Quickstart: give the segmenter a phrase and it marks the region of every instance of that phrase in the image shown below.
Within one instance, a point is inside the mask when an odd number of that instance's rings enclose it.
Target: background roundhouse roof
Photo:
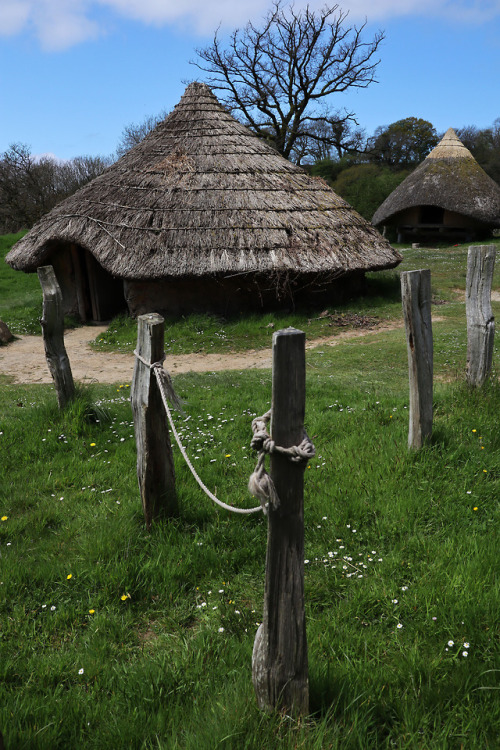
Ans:
[[[371,220],[375,226],[389,221],[398,212],[420,205],[432,205],[476,219],[492,226],[500,226],[500,187],[483,170],[469,151],[458,138],[451,127],[439,143],[416,169],[390,194],[377,210]]]

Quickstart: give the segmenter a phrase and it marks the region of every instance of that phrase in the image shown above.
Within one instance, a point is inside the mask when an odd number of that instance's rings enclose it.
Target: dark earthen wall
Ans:
[[[361,271],[333,279],[330,275],[285,273],[279,274],[242,274],[225,277],[221,275],[206,277],[169,278],[155,281],[123,280],[123,289],[116,292],[117,280],[110,280],[109,287],[104,282],[98,289],[95,283],[93,293],[99,295],[99,299],[94,301],[93,307],[105,308],[115,294],[123,300],[123,291],[130,314],[134,316],[150,312],[155,312],[175,316],[211,312],[224,316],[237,314],[244,311],[291,310],[297,306],[315,308],[337,304],[363,291],[365,278]],[[81,258],[76,258],[82,267],[80,271],[81,299],[79,304],[75,266],[75,255],[69,244],[54,245],[46,262],[53,265],[63,296],[64,313],[80,317],[85,307],[85,319],[92,320],[92,309],[87,274]],[[83,253],[83,248],[75,248],[79,254]]]
[[[423,226],[420,217],[420,205],[400,212],[392,217],[388,226],[396,227],[398,232],[398,241],[402,242],[411,241],[453,241],[466,241],[489,236],[492,231],[489,227],[478,221],[458,213],[444,210],[442,223],[435,226]]]
[[[250,275],[227,277],[189,278],[152,281],[124,281],[125,298],[131,314],[135,316],[149,312],[155,312],[172,315],[184,315],[192,313],[212,312],[223,315],[230,315],[245,311],[257,311],[283,309],[292,309],[296,306],[320,307],[324,305],[338,303],[355,294],[359,294],[364,289],[364,273],[354,273],[335,280],[325,278],[321,280],[317,275],[303,275],[292,278]]]

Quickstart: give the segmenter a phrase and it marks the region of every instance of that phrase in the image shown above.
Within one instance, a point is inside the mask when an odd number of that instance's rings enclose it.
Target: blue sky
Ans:
[[[195,48],[207,45],[217,25],[226,32],[250,19],[257,24],[271,4],[266,0],[0,0],[0,154],[14,141],[28,144],[34,154],[51,154],[63,159],[83,155],[111,154],[115,149],[126,124],[139,123],[147,116],[172,109],[184,91],[186,81],[203,78],[189,60],[195,58]],[[361,126],[371,135],[375,128],[412,115],[431,121],[438,131],[470,124],[487,128],[500,114],[500,0],[351,0],[341,3],[342,10],[349,10],[349,22],[358,24],[368,18],[365,36],[369,40],[378,29],[384,29],[387,37],[380,51],[379,83],[332,99],[332,105],[353,109]],[[309,7],[322,7],[325,2],[310,0]],[[307,3],[296,0],[295,10]]]

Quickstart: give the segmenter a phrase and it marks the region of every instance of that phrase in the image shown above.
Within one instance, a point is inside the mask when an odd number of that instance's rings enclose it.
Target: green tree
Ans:
[[[332,185],[343,171],[359,164],[367,164],[367,159],[362,151],[354,151],[351,153],[347,153],[339,158],[327,158],[319,159],[312,164],[305,165],[306,172],[313,176],[320,176]]]
[[[242,29],[237,29],[231,34],[226,48],[216,31],[212,44],[197,51],[199,60],[192,63],[207,74],[207,82],[214,89],[222,92],[222,100],[254,132],[272,143],[285,158],[293,158],[295,149],[304,138],[341,149],[345,135],[352,139],[352,124],[356,122],[353,111],[330,110],[327,101],[332,95],[356,88],[366,88],[376,80],[375,75],[379,60],[375,57],[385,34],[378,32],[371,41],[364,42],[363,33],[366,23],[358,27],[346,24],[348,14],[342,11],[337,4],[315,12],[307,5],[304,10],[295,11],[294,6],[284,6],[281,0],[277,0],[259,28],[250,22]]]
[[[404,171],[395,172],[388,167],[365,163],[351,166],[341,172],[332,184],[334,191],[343,198],[365,218],[370,221],[376,210],[387,197],[403,180],[410,172]]]
[[[367,144],[367,152],[374,163],[388,167],[394,170],[410,169],[416,167],[438,143],[439,139],[434,126],[428,121],[414,117],[409,117],[395,122],[388,126],[381,126],[376,129],[373,136]]]

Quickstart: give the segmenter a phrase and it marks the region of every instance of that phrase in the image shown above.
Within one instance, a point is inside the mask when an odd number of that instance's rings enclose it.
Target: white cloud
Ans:
[[[68,48],[83,41],[94,38],[100,33],[99,25],[92,17],[93,0],[0,0],[0,35],[7,36],[15,35],[27,30],[34,32],[44,50],[56,51]]]
[[[28,20],[31,8],[30,7],[31,3],[18,0],[0,0],[0,34],[6,36],[14,35],[20,32],[26,24]]]
[[[119,15],[152,24],[159,25],[174,23],[191,29],[201,34],[211,34],[219,24],[230,28],[244,24],[251,18],[259,18],[263,16],[270,5],[270,0],[96,0],[100,5],[113,8]]]
[[[91,9],[86,0],[72,0],[61,3],[61,0],[35,0],[35,5],[33,13],[33,21],[43,48],[49,51],[58,51],[75,45],[86,40],[96,38],[100,32],[98,23],[91,18]]]
[[[52,152],[45,152],[43,153],[33,154],[32,157],[35,162],[38,163],[47,159],[55,162],[61,165],[69,162],[67,159],[62,159]]]
[[[255,19],[262,17],[271,6],[271,0],[93,0],[103,6],[111,7],[120,15],[149,23],[161,24],[187,20],[192,21],[193,27],[200,32],[212,32],[221,21],[223,26],[231,27],[243,24],[250,18]],[[500,17],[500,0],[374,0],[340,0],[339,5],[342,10],[349,11],[350,20],[357,21],[366,17],[371,21],[410,15],[428,17],[443,17],[449,20],[481,23]],[[309,0],[310,7],[317,9],[324,7],[326,0]],[[295,0],[294,5],[296,9],[306,6],[308,0]]]
[[[443,18],[451,22],[461,22],[481,24],[500,17],[500,0],[376,0],[375,4],[373,0],[349,0],[340,6],[350,11],[350,18],[355,19],[367,17],[370,21],[374,21],[406,16],[412,16],[428,18]]]
[[[44,49],[54,51],[64,49],[106,33],[102,19],[102,12],[111,13],[117,18],[130,19],[141,23],[159,26],[174,25],[202,34],[211,34],[220,23],[224,29],[244,25],[249,18],[258,21],[271,6],[270,0],[0,0],[0,35],[9,36],[29,30],[35,33]],[[440,17],[452,22],[481,24],[500,17],[500,0],[375,0],[340,0],[340,7],[349,13],[349,20],[354,23],[367,18],[373,22],[383,22],[395,17],[416,16],[430,19]],[[324,6],[326,0],[309,0],[310,8],[320,8]],[[295,9],[306,5],[307,0],[295,0]]]

